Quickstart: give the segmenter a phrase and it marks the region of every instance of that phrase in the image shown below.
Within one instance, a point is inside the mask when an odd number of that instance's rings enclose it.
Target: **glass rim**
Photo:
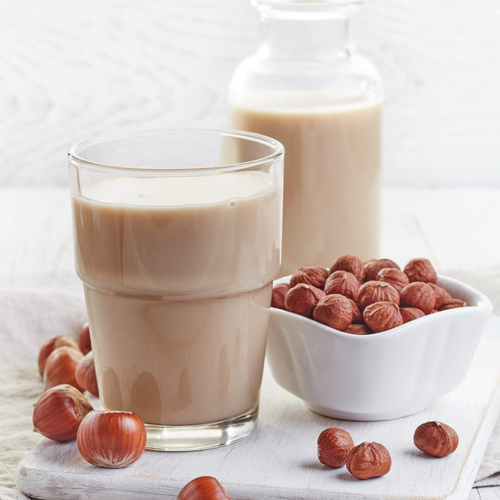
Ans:
[[[275,161],[284,155],[284,146],[278,141],[270,137],[261,134],[231,129],[189,128],[163,128],[161,129],[153,129],[129,131],[96,135],[77,142],[70,147],[67,154],[68,161],[76,165],[89,167],[94,171],[109,170],[117,172],[130,173],[153,174],[222,173],[221,172],[244,170],[260,166]],[[111,140],[142,136],[162,134],[172,132],[195,133],[212,133],[221,136],[243,139],[272,147],[275,152],[261,158],[245,162],[223,165],[163,168],[129,167],[109,164],[88,160],[76,153],[78,148]]]
[[[261,16],[271,18],[292,20],[299,21],[326,20],[331,19],[347,19],[356,13],[365,0],[250,0],[250,5],[256,9]]]

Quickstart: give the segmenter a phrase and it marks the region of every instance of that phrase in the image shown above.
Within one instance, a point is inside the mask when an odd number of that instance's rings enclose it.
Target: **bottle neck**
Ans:
[[[282,19],[263,16],[260,17],[261,36],[260,52],[267,57],[273,58],[301,60],[322,59],[335,60],[349,57],[353,49],[349,37],[349,19],[301,20]]]

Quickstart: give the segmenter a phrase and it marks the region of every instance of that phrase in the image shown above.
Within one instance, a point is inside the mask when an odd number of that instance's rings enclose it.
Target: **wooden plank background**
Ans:
[[[227,125],[226,87],[238,62],[255,51],[258,41],[258,16],[245,0],[88,0],[80,3],[75,0],[1,0],[0,5],[0,185],[67,185],[64,153],[71,144],[87,136],[103,132],[156,127],[223,127]],[[368,0],[353,22],[353,32],[359,51],[374,61],[382,72],[387,88],[384,154],[386,184],[410,186],[500,186],[500,94],[497,89],[500,76],[500,5],[497,0]]]

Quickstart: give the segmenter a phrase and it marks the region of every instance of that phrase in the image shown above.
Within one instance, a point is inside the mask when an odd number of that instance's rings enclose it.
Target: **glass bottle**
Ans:
[[[372,63],[355,53],[349,38],[349,19],[359,8],[361,0],[252,0],[252,4],[260,14],[261,42],[257,53],[241,62],[234,73],[229,89],[230,128],[260,133],[275,138],[285,146],[284,210],[282,276],[293,273],[297,268],[313,265],[329,266],[338,255],[351,253],[365,260],[379,257],[381,166],[381,116],[383,93],[381,77]]]

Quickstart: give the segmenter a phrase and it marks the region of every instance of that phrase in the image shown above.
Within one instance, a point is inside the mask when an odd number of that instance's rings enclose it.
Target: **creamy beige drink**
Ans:
[[[199,176],[149,178],[114,176],[91,180],[81,185],[81,196],[73,195],[77,271],[84,283],[101,400],[106,409],[135,411],[147,423],[170,425],[187,425],[219,421],[240,415],[257,405],[264,360],[272,280],[279,270],[281,201],[281,190],[272,185],[270,176],[259,170]]]
[[[380,128],[381,100],[349,99],[317,93],[291,94],[282,93],[260,95],[231,103],[230,122],[232,128],[264,134],[280,141],[286,149],[284,195],[283,251],[281,275],[292,274],[297,268],[312,265],[329,266],[337,255],[352,253],[363,259],[376,258],[379,252],[380,172]]]

